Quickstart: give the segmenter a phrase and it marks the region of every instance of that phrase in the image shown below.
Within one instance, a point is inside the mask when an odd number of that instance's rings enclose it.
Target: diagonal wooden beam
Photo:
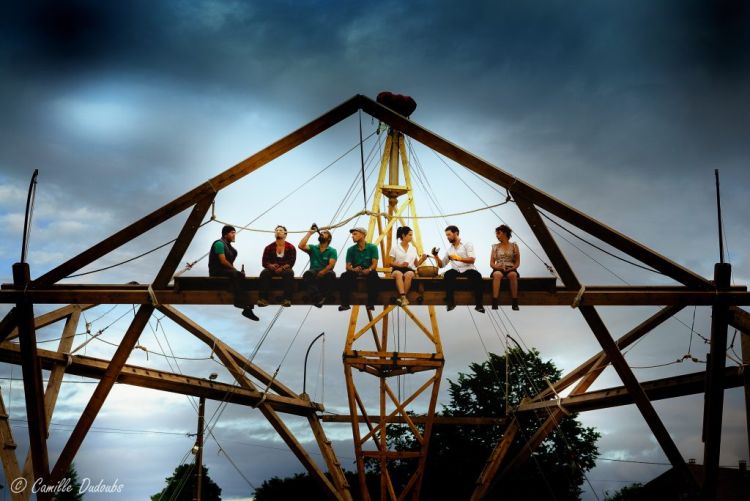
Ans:
[[[648,248],[559,200],[487,162],[384,106],[364,96],[359,96],[359,102],[362,110],[485,178],[512,191],[515,199],[521,197],[555,215],[633,257],[684,284],[702,288],[710,288],[710,284],[706,279]]]
[[[56,365],[49,373],[47,386],[44,395],[44,406],[47,430],[47,434],[49,434],[49,428],[65,372],[65,365]],[[82,309],[76,305],[72,305],[74,308],[67,318],[58,347],[57,352],[63,354],[69,353],[75,337],[75,332],[78,325]],[[23,469],[23,475],[31,485],[33,483],[31,456],[27,454]]]
[[[16,445],[9,422],[9,415],[4,403],[1,392],[0,394],[0,456],[6,481],[6,484],[10,484],[13,480],[20,478],[21,474],[15,451]],[[20,493],[16,493],[14,488],[11,492],[11,500],[18,501],[29,499],[26,493],[27,489]]]
[[[62,479],[68,470],[76,454],[123,368],[131,352],[150,317],[154,309],[152,305],[141,305],[112,358],[110,363],[91,397],[60,455],[50,477],[51,483],[55,484]]]
[[[46,273],[33,282],[34,286],[53,284],[124,244],[183,211],[193,205],[200,199],[226,187],[341,121],[357,111],[358,97],[355,96],[316,119],[237,164],[116,233]]]
[[[10,310],[3,318],[0,322],[0,342],[5,340],[13,333],[17,326],[17,312],[15,306],[10,309]]]
[[[622,350],[647,334],[656,327],[683,309],[682,305],[676,305],[663,308],[621,337],[616,341],[618,349]],[[607,362],[606,354],[602,351],[600,351],[556,382],[552,386],[554,392],[559,393],[563,391],[576,381],[590,372],[598,364],[600,359],[604,357],[603,363]],[[546,399],[553,395],[553,390],[548,387],[543,390],[537,395],[530,400],[537,401]]]
[[[633,397],[634,401],[645,420],[667,457],[686,483],[696,491],[698,487],[680,452],[627,363],[597,311],[593,306],[582,305],[578,308],[619,376]],[[517,198],[517,204],[527,222],[552,262],[565,286],[575,289],[580,288],[580,283],[535,207],[524,198]]]
[[[69,318],[73,312],[82,312],[99,305],[93,304],[71,304],[66,306],[41,315],[35,317],[34,322],[37,330],[50,325],[60,320]],[[7,338],[7,340],[12,340],[18,337],[18,333],[17,329],[14,329]]]

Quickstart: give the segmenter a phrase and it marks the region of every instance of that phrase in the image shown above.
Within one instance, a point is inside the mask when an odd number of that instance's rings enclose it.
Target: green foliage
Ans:
[[[171,476],[166,478],[167,486],[160,492],[150,497],[152,501],[172,500],[177,501],[192,501],[194,497],[195,479],[195,466],[192,462],[179,465]],[[202,492],[202,499],[205,501],[221,501],[221,489],[208,475],[208,469],[203,465]]]
[[[328,501],[329,499],[324,493],[317,482],[307,473],[300,473],[292,476],[283,478],[275,477],[264,481],[256,490],[254,494],[255,501],[284,501],[302,499],[306,501]],[[349,484],[353,499],[361,499],[357,473],[345,471],[345,475]],[[366,476],[370,494],[376,493],[379,486],[379,477],[371,474]],[[379,500],[379,495],[373,498]]]
[[[564,418],[555,431],[546,438],[535,451],[528,462],[497,482],[489,498],[501,495],[503,499],[545,499],[572,500],[580,497],[584,474],[594,466],[598,453],[596,442],[600,435],[592,428],[583,427],[573,414]],[[505,428],[501,426],[437,426],[433,429],[421,499],[468,499],[489,455],[500,440]],[[506,401],[506,358],[491,353],[488,361],[471,364],[467,373],[459,373],[456,381],[449,381],[450,402],[446,405],[442,414],[448,416],[500,417],[505,415]],[[525,352],[515,348],[508,353],[510,361],[508,379],[507,404],[510,410],[517,406],[523,399],[536,394],[547,386],[546,378],[551,382],[557,381],[561,374],[551,361],[543,362],[537,351]],[[519,415],[520,430],[507,457],[511,458],[534,433],[548,414],[536,416],[529,414]],[[404,426],[391,440],[391,445],[398,450],[418,450],[418,445],[412,435]],[[393,463],[392,477],[403,486],[414,468],[413,460]]]
[[[605,491],[605,501],[637,501],[643,499],[642,489],[643,485],[639,483],[635,483],[624,487],[611,494],[610,495],[609,491]]]
[[[65,489],[65,491],[57,494],[54,498],[55,501],[79,501],[83,500],[83,495],[80,491],[81,486],[76,469],[74,464],[71,464],[66,477],[70,489]]]

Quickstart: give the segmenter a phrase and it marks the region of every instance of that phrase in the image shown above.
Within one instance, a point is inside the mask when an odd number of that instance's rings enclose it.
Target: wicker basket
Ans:
[[[417,275],[420,277],[438,277],[439,268],[432,264],[421,264],[417,269]],[[430,260],[435,261],[433,257],[429,256],[427,261],[424,262],[426,263]]]

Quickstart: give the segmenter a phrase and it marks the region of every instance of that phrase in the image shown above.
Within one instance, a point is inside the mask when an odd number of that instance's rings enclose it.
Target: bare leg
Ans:
[[[492,283],[492,294],[493,300],[497,300],[499,298],[501,282],[504,274],[500,271],[494,271],[491,276],[493,280]]]
[[[516,271],[512,271],[507,274],[510,282],[511,294],[512,298],[516,299],[518,295],[518,275]]]
[[[400,295],[404,295],[404,284],[403,273],[400,271],[394,271],[392,274],[395,280],[397,290]]]
[[[409,271],[405,273],[404,278],[404,290],[403,294],[405,294],[409,292],[414,275],[415,275],[413,271]]]

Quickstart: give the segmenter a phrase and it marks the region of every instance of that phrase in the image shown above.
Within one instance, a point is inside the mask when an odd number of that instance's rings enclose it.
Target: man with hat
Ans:
[[[236,249],[232,245],[236,237],[236,231],[234,227],[226,224],[222,229],[222,238],[213,242],[209,254],[208,268],[210,277],[228,277],[230,280],[231,289],[234,295],[234,306],[243,309],[242,315],[252,320],[258,321],[260,319],[253,313],[253,306],[246,301],[243,297],[244,296],[242,286],[245,276],[244,271],[240,271],[235,268],[233,264],[238,254]]]
[[[357,227],[349,230],[355,245],[348,248],[346,256],[346,270],[340,277],[341,304],[338,311],[344,311],[350,309],[350,303],[351,293],[355,286],[355,281],[357,277],[365,278],[368,297],[366,310],[373,310],[379,288],[380,278],[376,270],[379,257],[378,247],[374,244],[366,242],[367,230],[362,227]]]

